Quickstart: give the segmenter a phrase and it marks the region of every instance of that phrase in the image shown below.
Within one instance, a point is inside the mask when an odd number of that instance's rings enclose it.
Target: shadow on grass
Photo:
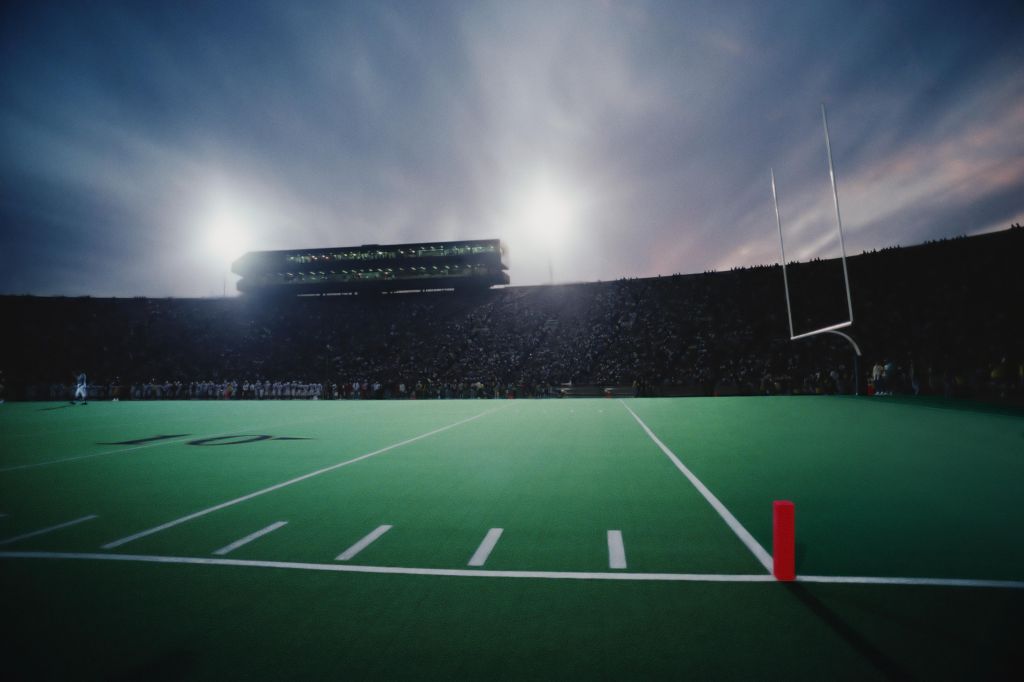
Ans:
[[[188,679],[194,676],[197,658],[194,652],[186,649],[178,648],[164,652],[108,678],[112,682],[119,682],[133,680],[167,681]]]
[[[798,583],[786,583],[787,590],[799,601],[822,623],[849,645],[881,673],[886,679],[899,680],[908,680],[915,679],[902,666],[875,646],[819,599],[809,592],[805,586]]]

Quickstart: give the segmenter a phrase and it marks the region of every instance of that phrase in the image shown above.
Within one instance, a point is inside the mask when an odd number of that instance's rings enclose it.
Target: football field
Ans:
[[[1024,665],[1024,415],[944,402],[836,397],[744,398],[281,402],[20,403],[0,405],[0,568],[6,609],[5,669],[27,679],[422,678],[557,678],[930,679],[997,678]],[[773,500],[792,500],[796,507],[796,581],[780,584],[771,575]]]

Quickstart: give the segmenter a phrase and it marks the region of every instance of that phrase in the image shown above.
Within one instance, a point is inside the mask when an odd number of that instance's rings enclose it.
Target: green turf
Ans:
[[[637,411],[767,548],[771,538],[771,500],[792,499],[797,507],[798,571],[811,574],[916,576],[1021,579],[1024,570],[1024,510],[1024,417],[970,410],[950,410],[882,400],[839,398],[784,397],[760,399],[739,398],[677,403],[650,400],[638,405]]]
[[[762,566],[643,431],[619,400],[507,401],[176,403],[7,404],[0,407],[0,472],[0,540],[93,513],[93,521],[0,547],[6,550],[210,557],[214,550],[279,520],[288,525],[229,554],[232,559],[334,564],[338,554],[382,523],[394,527],[349,563],[362,565],[462,569],[490,527],[505,529],[486,570],[608,572],[607,530],[622,530],[630,572],[759,574]],[[1022,663],[1014,645],[1022,631],[1023,590],[853,585],[627,582],[352,574],[225,566],[165,565],[88,560],[0,558],[14,636],[3,659],[30,678],[562,678],[685,677],[822,679],[993,677]],[[1015,415],[882,400],[831,398],[717,399],[625,401],[766,547],[771,549],[771,500],[789,498],[797,504],[798,570],[803,574],[1024,580],[1024,457],[1024,419]],[[478,419],[108,550],[102,544],[478,415]],[[267,440],[244,445],[190,445],[188,441],[228,434],[265,434],[305,440]],[[181,437],[148,445],[100,445],[163,434]]]

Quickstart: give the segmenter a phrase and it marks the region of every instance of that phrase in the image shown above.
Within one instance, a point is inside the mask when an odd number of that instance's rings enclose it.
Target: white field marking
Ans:
[[[336,557],[336,561],[347,561],[351,559],[372,543],[381,537],[385,533],[393,527],[390,525],[382,525],[377,528]]]
[[[981,579],[952,579],[938,578],[847,576],[821,576],[801,575],[796,578],[797,582],[816,583],[853,584],[866,584],[930,586],[953,587],[970,587],[1016,589],[1024,589],[1024,581],[987,580]]]
[[[623,569],[627,568],[625,552],[621,530],[609,530],[607,533],[607,540],[609,555],[609,568],[614,569]]]
[[[265,494],[328,472],[412,443],[477,419],[501,408],[495,408],[474,416],[371,452],[288,480],[188,515],[163,524],[114,541],[103,545],[101,549],[113,549],[132,541],[161,531]]]
[[[674,464],[679,471],[685,475],[698,491],[716,511],[761,564],[767,572],[772,573],[773,567],[772,557],[767,552],[717,498],[678,458],[652,431],[626,403],[620,399],[619,401],[634,418],[652,440]]]
[[[263,536],[285,525],[287,521],[279,521],[240,539],[224,547],[213,552],[213,554],[222,556]]]
[[[17,465],[0,468],[0,473],[34,468],[67,462],[81,460],[115,454],[119,454],[192,440],[210,438],[215,438],[239,433],[241,431],[253,429],[239,429],[211,435],[199,434],[191,434],[180,438],[163,440],[131,447],[105,451],[90,454],[73,456],[40,462]],[[273,429],[279,426],[290,426],[333,417],[333,415],[274,425]],[[264,423],[253,428],[268,428]]]
[[[10,544],[25,539],[48,533],[54,531],[68,527],[97,518],[97,515],[93,514],[70,521],[27,533],[0,541],[0,546]]]
[[[755,583],[777,583],[775,576],[763,574],[697,574],[675,573],[521,571],[498,571],[475,569],[448,569],[313,563],[198,557],[30,551],[0,551],[0,559],[31,559],[121,561],[164,564],[207,565],[351,573],[486,578],[676,582]],[[797,576],[797,582],[810,582],[879,585],[894,585],[1004,589],[1024,590],[1024,581],[887,577]]]
[[[73,553],[14,551],[0,551],[0,558],[92,560],[107,560],[170,564],[214,565],[242,567],[307,570],[331,572],[455,577],[511,578],[570,580],[652,581],[673,582],[776,583],[774,576],[760,574],[754,575],[732,574],[683,574],[659,573],[524,571],[497,571],[482,569],[448,569],[357,565],[333,563],[328,564],[201,557],[186,557],[100,553]]]
[[[468,562],[468,566],[483,566],[503,533],[503,529],[499,528],[491,528],[485,536],[479,547]]]

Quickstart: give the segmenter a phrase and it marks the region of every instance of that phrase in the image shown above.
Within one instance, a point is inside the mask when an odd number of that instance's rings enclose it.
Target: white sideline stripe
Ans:
[[[801,575],[795,579],[800,582],[813,583],[851,584],[868,584],[929,586],[1019,589],[1024,589],[1024,581],[997,580],[899,577],[839,576],[819,576]]]
[[[232,551],[261,537],[285,525],[287,521],[279,521],[240,539],[212,553],[216,555],[225,555]]]
[[[600,572],[514,571],[498,571],[475,569],[447,569],[291,562],[199,557],[179,557],[171,556],[29,551],[0,551],[0,559],[27,559],[121,561],[149,563],[305,570],[328,572],[453,577],[628,581],[675,582],[758,583],[777,583],[775,576],[763,574],[712,574]],[[956,587],[1002,589],[1024,589],[1024,581],[886,577],[814,576],[798,576],[797,582],[879,585],[905,585],[935,587]]]
[[[35,468],[55,464],[135,451],[149,448],[178,443],[190,440],[215,438],[239,433],[239,429],[211,435],[199,434],[193,434],[179,438],[163,440],[131,447],[105,451],[96,453],[68,457],[40,462],[17,465],[0,468],[0,473]],[[274,426],[289,426],[334,417],[319,417],[276,425]],[[258,425],[253,428],[265,428],[267,425]],[[247,428],[240,431],[252,430]]]
[[[68,527],[97,518],[97,515],[93,514],[52,526],[10,538],[0,541],[0,546],[10,544],[25,539],[48,533],[54,531]]]
[[[332,572],[453,577],[513,578],[568,580],[653,581],[672,582],[777,583],[774,577],[769,575],[638,573],[629,573],[534,571],[495,571],[483,569],[449,569],[354,565],[333,563],[329,564],[200,557],[185,557],[99,553],[70,553],[17,551],[0,551],[0,558],[93,560],[127,561],[166,564],[184,564],[306,570]]]
[[[381,525],[335,558],[338,561],[347,561],[354,557],[365,548],[378,539],[385,533],[393,527],[390,525]]]
[[[483,566],[503,533],[503,529],[499,528],[491,528],[485,536],[479,547],[468,562],[468,566]]]
[[[105,544],[101,549],[113,549],[132,541],[161,531],[262,495],[374,456],[403,446],[442,432],[477,419],[501,408],[495,408],[474,416],[371,452],[300,476],[211,507],[163,524]]]
[[[685,475],[698,491],[716,511],[761,564],[767,572],[772,573],[773,567],[772,557],[767,552],[717,498],[678,458],[651,430],[627,404],[620,399],[619,401],[632,416],[654,442],[673,463],[681,473]]]
[[[624,545],[621,530],[609,530],[607,533],[607,539],[609,555],[609,568],[614,569],[623,569],[627,568]]]

